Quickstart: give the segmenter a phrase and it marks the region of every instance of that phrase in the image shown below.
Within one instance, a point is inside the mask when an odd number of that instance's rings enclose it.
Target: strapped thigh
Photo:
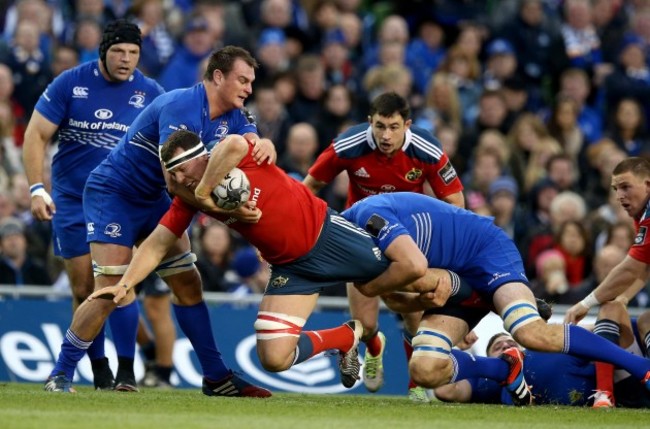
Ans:
[[[511,303],[503,309],[500,315],[504,323],[504,329],[514,336],[515,331],[523,326],[541,319],[536,306],[532,303],[526,300],[518,300]]]
[[[451,352],[452,345],[452,341],[444,332],[426,327],[420,326],[416,334],[411,341],[413,348],[413,357],[420,356],[441,359],[448,359]]]
[[[254,325],[258,340],[270,340],[285,337],[299,337],[306,320],[299,317],[287,315],[283,313],[260,311]]]
[[[188,251],[182,254],[171,257],[164,260],[156,267],[155,271],[159,277],[163,278],[186,271],[190,271],[195,269],[194,262],[198,259],[194,253]]]

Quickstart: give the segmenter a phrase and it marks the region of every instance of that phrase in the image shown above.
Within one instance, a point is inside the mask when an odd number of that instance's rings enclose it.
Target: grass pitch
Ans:
[[[115,429],[144,428],[163,429],[170,428],[191,429],[195,428],[272,429],[321,429],[328,428],[345,429],[414,428],[445,429],[524,428],[528,429],[557,428],[635,428],[650,427],[650,410],[594,410],[590,408],[543,406],[524,408],[482,405],[416,404],[403,397],[375,395],[309,395],[277,393],[270,399],[215,398],[202,395],[198,389],[183,389],[165,391],[144,389],[140,393],[96,392],[89,387],[77,387],[78,394],[56,394],[43,391],[39,384],[0,383],[0,429],[32,428],[36,429],[105,428]]]

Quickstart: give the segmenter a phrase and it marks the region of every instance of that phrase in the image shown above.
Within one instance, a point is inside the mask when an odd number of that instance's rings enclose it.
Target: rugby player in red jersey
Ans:
[[[315,193],[333,180],[340,172],[347,171],[349,184],[346,208],[367,196],[392,192],[407,192],[425,193],[425,182],[430,185],[435,196],[439,199],[464,209],[463,187],[454,168],[438,141],[428,131],[411,125],[410,110],[407,100],[392,91],[375,97],[370,107],[368,122],[353,126],[336,137],[333,142],[315,161],[303,183]],[[383,386],[383,354],[386,340],[378,325],[379,299],[363,295],[349,282],[347,288],[352,318],[362,321],[364,329],[362,340],[366,345],[366,354],[364,360],[364,382],[368,391],[375,392]],[[408,361],[412,352],[410,340],[417,331],[422,313],[401,313],[405,323],[404,344]],[[418,401],[429,401],[422,391],[409,379],[409,398]]]
[[[258,355],[264,368],[274,372],[283,371],[327,349],[339,350],[339,365],[343,386],[352,387],[359,378],[360,366],[357,345],[363,330],[360,321],[353,320],[332,329],[304,332],[302,328],[313,310],[320,292],[325,288],[346,281],[364,282],[374,278],[387,278],[395,287],[404,286],[424,276],[426,272],[407,258],[401,263],[389,263],[367,233],[329,209],[324,201],[314,196],[307,187],[291,178],[274,164],[258,165],[251,156],[252,146],[240,135],[229,135],[208,153],[197,135],[188,131],[180,130],[173,133],[161,148],[160,156],[169,178],[195,192],[197,208],[176,197],[152,234],[140,245],[119,284],[97,291],[90,299],[110,296],[117,304],[135,284],[157,266],[169,248],[188,227],[197,211],[201,210],[220,220],[238,232],[260,251],[262,257],[271,264],[272,273],[261,303],[255,325]],[[245,224],[218,210],[212,198],[212,190],[236,166],[245,172],[251,184],[251,194],[245,209],[262,213],[258,223]]]

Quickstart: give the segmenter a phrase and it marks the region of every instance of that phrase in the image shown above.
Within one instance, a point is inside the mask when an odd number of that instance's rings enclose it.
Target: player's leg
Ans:
[[[589,360],[608,362],[625,369],[636,378],[645,382],[646,375],[650,373],[650,361],[630,354],[606,340],[578,326],[562,324],[548,324],[539,317],[534,297],[530,289],[522,283],[512,282],[498,287],[493,296],[494,305],[504,321],[504,328],[512,334],[516,341],[524,347],[537,351],[565,353]]]
[[[622,344],[622,329],[625,333],[625,340],[628,346],[634,340],[628,314],[625,306],[620,301],[611,301],[602,304],[600,308],[598,316],[593,332],[597,335],[613,343],[622,347],[627,347]],[[615,405],[614,390],[614,365],[603,362],[595,362],[596,376],[596,391],[593,397],[593,408],[611,408]]]
[[[413,352],[412,339],[417,333],[423,313],[421,312],[400,313],[402,321],[402,341],[406,357],[407,365],[411,358]],[[408,385],[408,395],[410,400],[416,402],[429,402],[431,399],[425,388],[417,385],[413,379],[409,376]]]
[[[302,328],[316,305],[318,294],[300,295],[283,295],[266,293],[262,300],[255,326],[257,337],[257,348],[258,356],[263,367],[267,370],[274,372],[283,371],[312,357],[326,350],[339,350],[339,364],[343,385],[348,388],[353,386],[359,378],[360,365],[357,348],[363,329],[359,321],[353,320],[335,328],[313,331],[303,331]]]
[[[134,366],[136,339],[140,315],[138,303],[133,292],[133,299],[124,300],[117,306],[108,319],[118,359],[118,369],[115,379],[115,390],[125,392],[137,392],[137,384],[135,379]],[[132,248],[121,245],[94,241],[91,245],[91,253],[93,260],[93,266],[95,278],[95,291],[118,283],[126,270],[132,256]]]
[[[155,283],[161,283],[165,290],[149,290],[145,289],[144,300],[144,310],[152,329],[155,340],[155,360],[154,369],[155,379],[152,387],[171,387],[170,377],[173,366],[172,356],[174,344],[176,337],[175,327],[171,315],[171,300],[169,290],[163,282],[156,279]]]
[[[83,213],[82,198],[61,193],[54,189],[53,198],[57,206],[57,215],[52,220],[54,251],[55,255],[63,259],[65,269],[70,285],[72,296],[73,313],[94,290],[94,282],[90,252],[90,248],[86,240],[86,224]],[[112,390],[114,386],[114,378],[105,354],[104,340],[104,331],[103,326],[88,349],[87,353],[91,363],[95,388],[99,390]]]
[[[80,305],[74,313],[72,323],[65,336],[57,362],[44,389],[52,391],[71,391],[71,382],[76,366],[102,328],[107,318],[117,308],[111,299],[97,299],[92,301],[86,301]],[[130,257],[130,249],[114,245],[106,245],[110,249],[103,249],[115,255],[124,253],[126,258]],[[126,307],[135,301],[135,294],[130,291],[121,304]]]
[[[640,315],[637,320],[637,326],[639,333],[639,337],[642,343],[641,345],[643,350],[646,357],[650,357],[650,311],[646,311]]]
[[[177,322],[195,350],[204,375],[202,391],[209,396],[234,396],[268,397],[272,394],[265,389],[250,384],[233,373],[225,363],[217,346],[214,336],[207,306],[203,299],[201,279],[194,262],[197,258],[190,251],[190,241],[186,232],[177,242],[157,268],[156,272],[167,284],[174,294],[173,307]]]
[[[64,265],[71,287],[73,298],[73,313],[79,307],[92,292],[94,288],[94,281],[90,254],[88,253],[82,255],[70,258],[64,258]],[[90,360],[93,373],[93,379],[95,390],[113,390],[115,382],[113,374],[110,368],[108,359],[105,354],[105,342],[104,327],[103,325],[87,350],[88,356]]]
[[[379,297],[368,297],[362,294],[351,282],[346,285],[350,311],[352,319],[359,320],[363,326],[363,334],[360,340],[366,344],[366,350],[364,358],[363,377],[364,384],[369,392],[376,392],[381,388],[384,382],[383,359],[383,353],[385,349],[386,340],[384,334],[379,331],[378,321],[379,309]]]

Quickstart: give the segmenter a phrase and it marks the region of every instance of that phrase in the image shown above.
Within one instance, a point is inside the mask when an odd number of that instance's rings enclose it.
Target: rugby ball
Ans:
[[[234,210],[240,207],[249,199],[250,193],[250,183],[245,173],[241,169],[234,167],[213,190],[213,197],[218,207],[227,210]]]

